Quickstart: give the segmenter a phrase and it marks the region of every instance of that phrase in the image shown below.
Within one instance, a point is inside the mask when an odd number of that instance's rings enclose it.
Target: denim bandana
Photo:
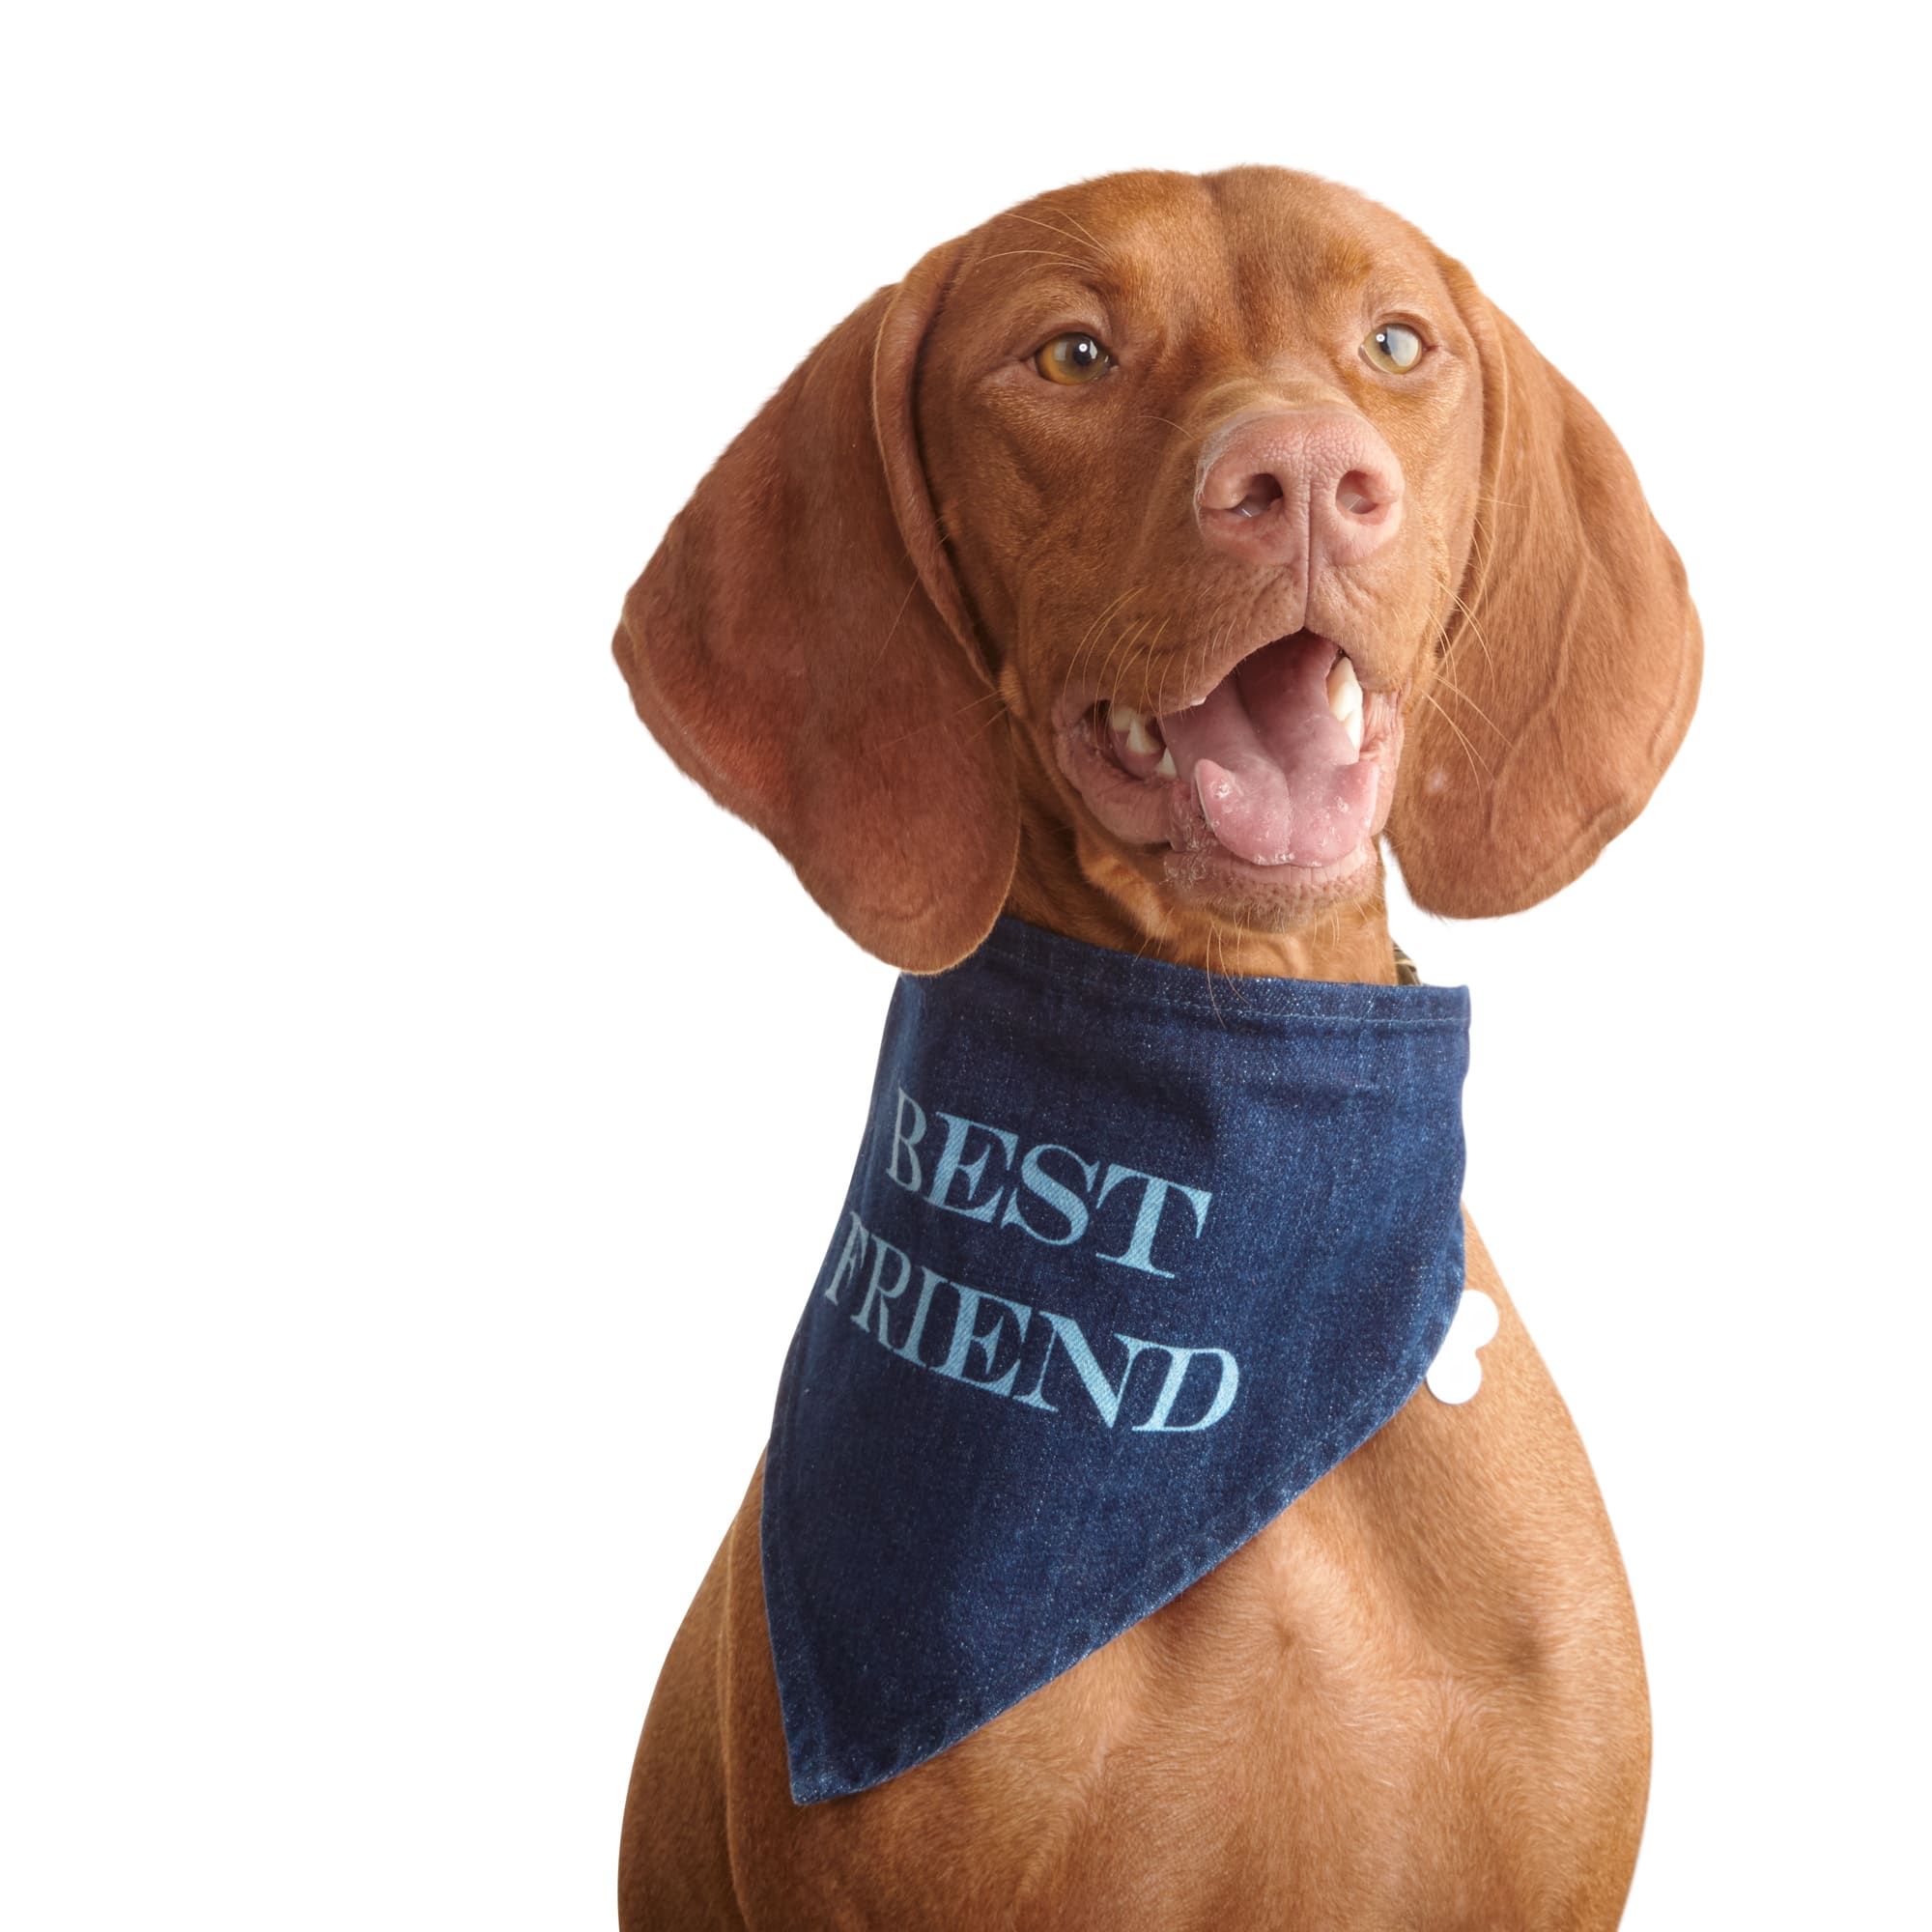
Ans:
[[[765,1468],[761,1536],[767,1611],[795,1801],[806,1804],[865,1789],[922,1762],[985,1723],[1197,1581],[1390,1419],[1422,1382],[1456,1312],[1463,1281],[1461,1092],[1468,1057],[1466,989],[1227,979],[1079,943],[1004,918],[975,955],[943,975],[898,980],[850,1192],[784,1365]]]

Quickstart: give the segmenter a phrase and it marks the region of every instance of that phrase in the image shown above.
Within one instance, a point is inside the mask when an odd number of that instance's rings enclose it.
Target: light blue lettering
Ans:
[[[896,1350],[903,1358],[922,1365],[919,1350],[934,1291],[946,1279],[937,1271],[922,1264],[922,1284],[910,1330],[905,1341]]]
[[[889,1310],[886,1304],[901,1296],[910,1277],[913,1263],[906,1254],[875,1234],[872,1237],[874,1253],[868,1287],[864,1302],[851,1319],[856,1324],[870,1332],[869,1315],[876,1303],[878,1310],[877,1336],[883,1346],[892,1347],[888,1330]],[[882,1287],[882,1270],[887,1254],[893,1255],[897,1264],[896,1278],[891,1288]]]
[[[1196,1238],[1203,1231],[1212,1193],[1114,1164],[1110,1165],[1096,1200],[1096,1208],[1104,1204],[1120,1180],[1138,1179],[1146,1183],[1128,1245],[1121,1254],[1102,1256],[1098,1258],[1171,1280],[1175,1271],[1156,1266],[1152,1260],[1152,1244],[1169,1192],[1177,1192],[1186,1197],[1194,1210]]]
[[[863,1259],[868,1234],[857,1213],[850,1213],[850,1227],[842,1249],[823,1296],[836,1304],[844,1282],[853,1277]]]
[[[1005,1328],[1006,1315],[1013,1317],[1015,1342],[1023,1342],[1032,1310],[1028,1306],[957,1283],[952,1284],[959,1299],[949,1353],[943,1362],[934,1365],[941,1374],[1000,1395],[1010,1395],[1018,1368],[1018,1355],[998,1380],[982,1380],[966,1373],[970,1350],[976,1348],[983,1352],[985,1370],[990,1374]],[[975,1331],[980,1306],[988,1301],[1007,1313],[995,1315],[991,1328]]]
[[[1031,1148],[1020,1164],[1021,1184],[1067,1221],[1067,1233],[1057,1236],[1043,1233],[1025,1218],[1020,1208],[1020,1187],[1016,1187],[1007,1204],[1000,1226],[1016,1225],[1035,1239],[1051,1245],[1068,1245],[1079,1240],[1086,1231],[1090,1213],[1082,1194],[1094,1186],[1099,1164],[1083,1161],[1071,1149],[1052,1144]],[[1055,1152],[1066,1154],[1084,1178],[1081,1194],[1045,1173],[1041,1165],[1043,1155]]]
[[[1113,1427],[1138,1354],[1149,1345],[1126,1336],[1116,1336],[1129,1350],[1118,1384],[1109,1382],[1082,1330],[1072,1319],[1042,1309],[1040,1313],[1053,1331],[1033,1390],[1015,1399],[1034,1406],[1058,1413],[1055,1406],[1044,1400],[1041,1392],[1056,1339],[1064,1345],[1065,1352],[1106,1426]]]
[[[922,1163],[914,1149],[924,1133],[926,1125],[925,1115],[917,1102],[901,1088],[897,1093],[892,1146],[888,1169],[889,1178],[910,1191],[918,1193],[923,1184]],[[909,1108],[917,1120],[910,1136],[904,1132],[905,1116]],[[903,1148],[910,1170],[909,1178],[899,1173],[899,1154]]]
[[[1004,1185],[985,1200],[975,1204],[973,1197],[979,1187],[992,1148],[983,1146],[977,1157],[970,1162],[963,1159],[969,1133],[977,1128],[1002,1146],[1009,1165],[1017,1151],[1017,1137],[1009,1132],[941,1112],[938,1116],[948,1123],[947,1139],[937,1160],[926,1198],[929,1204],[981,1222],[992,1222]],[[963,1201],[949,1200],[956,1176],[964,1175],[967,1192]]]
[[[1164,1345],[1147,1345],[1164,1347],[1171,1358],[1167,1375],[1148,1419],[1134,1427],[1139,1432],[1190,1433],[1205,1430],[1220,1420],[1232,1406],[1240,1378],[1236,1359],[1229,1351],[1216,1348],[1177,1348]],[[1193,1360],[1203,1356],[1218,1357],[1222,1369],[1216,1392],[1205,1414],[1193,1423],[1172,1424],[1168,1420]]]

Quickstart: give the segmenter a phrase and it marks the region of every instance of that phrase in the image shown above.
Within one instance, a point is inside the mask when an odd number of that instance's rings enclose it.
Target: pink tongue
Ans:
[[[1175,842],[1199,830],[1191,809],[1196,799],[1215,838],[1234,855],[1252,864],[1320,866],[1347,856],[1367,833],[1376,800],[1378,767],[1359,760],[1347,733],[1328,709],[1325,680],[1337,655],[1333,644],[1320,639],[1300,636],[1277,641],[1247,659],[1199,706],[1160,718],[1159,726],[1182,775],[1192,777],[1191,790],[1176,787]]]

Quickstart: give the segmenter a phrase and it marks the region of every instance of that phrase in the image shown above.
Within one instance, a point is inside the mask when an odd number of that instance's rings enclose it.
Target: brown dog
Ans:
[[[1697,690],[1701,639],[1681,568],[1605,425],[1456,265],[1390,213],[1332,185],[1272,169],[1118,176],[1024,205],[927,256],[824,341],[706,477],[631,594],[615,646],[641,716],[686,772],[770,837],[846,932],[901,968],[933,972],[970,952],[1002,910],[1067,935],[1221,972],[1393,981],[1378,838],[1385,832],[1420,904],[1464,917],[1521,909],[1572,881],[1640,809],[1686,731]],[[665,1664],[638,1753],[621,1846],[620,1918],[627,1928],[1608,1927],[1620,1918],[1644,1815],[1650,1737],[1638,1634],[1613,1538],[1570,1418],[1471,1229],[1467,1274],[1502,1310],[1477,1399],[1452,1407],[1425,1394],[1202,1582],[964,1742],[872,1791],[802,1808],[791,1802],[761,1590],[756,1477]],[[1270,709],[1324,674],[1328,707],[1358,749],[1358,818],[1299,852],[1274,850],[1312,782]]]

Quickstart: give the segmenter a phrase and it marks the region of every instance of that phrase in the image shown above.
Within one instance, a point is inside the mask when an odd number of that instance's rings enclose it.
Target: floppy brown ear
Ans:
[[[1435,679],[1411,709],[1389,832],[1409,894],[1424,909],[1454,916],[1502,915],[1534,904],[1576,878],[1639,812],[1680,744],[1697,699],[1702,635],[1678,556],[1652,518],[1627,456],[1591,406],[1480,293],[1458,264],[1444,263],[1481,358],[1485,420],[1483,472],[1471,560]]]
[[[921,344],[943,298],[955,250],[927,255],[899,286],[879,292],[818,346],[704,478],[629,594],[613,646],[639,715],[681,768],[775,843],[823,908],[860,945],[907,971],[940,971],[975,949],[1000,912],[1013,870],[1020,825],[1009,728],[950,570],[925,488],[914,423],[913,393]]]

